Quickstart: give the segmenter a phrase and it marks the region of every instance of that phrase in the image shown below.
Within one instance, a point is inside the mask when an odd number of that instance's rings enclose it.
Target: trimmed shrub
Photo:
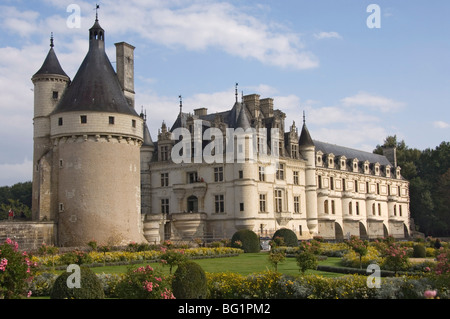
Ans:
[[[250,230],[239,230],[233,234],[231,241],[232,247],[240,248],[244,250],[244,253],[255,253],[260,252],[261,248],[260,246],[260,242],[258,237],[257,234]]]
[[[298,245],[298,239],[295,233],[291,230],[286,228],[282,228],[282,229],[277,230],[274,234],[272,239],[279,237],[283,238],[285,245],[289,247],[297,247]]]
[[[104,299],[105,297],[103,288],[101,282],[92,270],[86,267],[80,267],[80,288],[69,288],[67,282],[68,277],[73,274],[70,272],[65,272],[60,275],[56,279],[50,294],[50,299]]]
[[[192,261],[185,261],[179,265],[174,275],[172,282],[172,288],[174,296],[178,299],[206,299],[208,290],[206,275],[204,271],[201,266],[196,263]]]
[[[416,258],[425,258],[426,256],[426,250],[425,246],[421,244],[416,244],[418,245],[414,245],[413,250],[413,257]]]

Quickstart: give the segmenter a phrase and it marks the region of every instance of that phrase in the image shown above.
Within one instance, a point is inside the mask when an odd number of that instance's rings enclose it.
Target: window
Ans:
[[[53,91],[53,99],[56,100],[57,100],[59,95],[58,91]]]
[[[283,180],[284,180],[284,164],[278,163],[277,166],[276,175],[276,179]]]
[[[241,170],[239,170],[239,179],[243,179],[243,171]]]
[[[168,146],[162,146],[160,147],[161,153],[161,161],[167,161],[169,158],[169,153],[168,149],[169,150]]]
[[[283,142],[280,141],[278,144],[278,154],[279,156],[283,156],[284,155],[283,152]]]
[[[169,212],[169,199],[161,199],[161,213],[164,214],[168,214]]]
[[[294,144],[291,144],[291,157],[297,159],[298,157],[298,145]]]
[[[331,200],[331,208],[332,214],[335,214],[335,201],[333,200]]]
[[[355,203],[356,207],[356,215],[359,215],[360,211],[359,210],[359,202],[357,202]]]
[[[214,180],[215,182],[219,182],[223,181],[223,167],[215,167],[214,170]]]
[[[320,174],[318,177],[318,188],[321,189],[322,187],[322,177]]]
[[[282,212],[283,210],[283,191],[279,189],[275,190],[275,211],[278,212]]]
[[[244,203],[240,203],[240,211],[244,211]]]
[[[259,166],[259,181],[265,181],[265,167],[261,166]]]
[[[188,182],[189,183],[196,183],[198,179],[197,174],[197,172],[189,172],[188,174],[187,172]]]
[[[294,185],[299,185],[299,173],[298,171],[294,171],[293,174],[293,181]]]
[[[58,125],[61,126],[63,125],[63,118],[61,117],[59,118],[58,119]]]
[[[115,118],[113,116],[109,116],[109,124],[111,125],[115,124]]]
[[[135,128],[136,128],[136,120],[133,119],[132,122],[132,127]]]
[[[346,189],[346,179],[343,179],[342,182],[342,189],[345,193]]]
[[[352,211],[353,205],[352,207],[352,202],[349,202],[349,215],[352,215],[353,213],[353,209]]]
[[[223,213],[224,211],[224,195],[215,195],[215,212],[218,213]]]
[[[64,212],[64,204],[63,203],[59,203],[59,212]]]
[[[354,183],[355,188],[355,192],[358,192],[358,181],[355,180]]]
[[[330,189],[333,190],[334,190],[334,178],[332,177],[330,177]]]
[[[161,187],[165,187],[169,186],[169,174],[167,173],[162,173],[161,176]]]
[[[259,197],[259,211],[262,212],[266,212],[266,194],[260,194]]]
[[[87,122],[87,116],[86,115],[82,115],[81,114],[80,119],[81,124],[86,124]]]
[[[59,168],[63,168],[64,166],[63,165],[63,161],[61,158],[59,161]]]
[[[402,216],[402,205],[399,205],[399,216]]]
[[[328,214],[329,212],[328,204],[328,200],[325,200],[324,203],[324,214]]]
[[[378,215],[381,216],[381,205],[379,202],[378,207]]]
[[[294,213],[300,213],[300,196],[294,196]]]
[[[373,203],[372,206],[372,215],[376,215],[375,208],[375,203]]]

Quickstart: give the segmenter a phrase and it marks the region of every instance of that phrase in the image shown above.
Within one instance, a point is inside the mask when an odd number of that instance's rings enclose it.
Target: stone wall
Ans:
[[[8,237],[17,242],[18,242],[20,250],[32,251],[36,250],[44,243],[48,245],[55,245],[56,237],[56,224],[52,222],[10,222],[6,221],[4,222],[0,222],[0,243],[3,243]]]

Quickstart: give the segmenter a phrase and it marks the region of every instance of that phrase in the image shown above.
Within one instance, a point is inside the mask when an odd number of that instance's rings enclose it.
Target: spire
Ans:
[[[182,97],[183,96],[179,95],[180,103],[179,108],[180,106],[180,115],[182,112]]]
[[[53,32],[51,33],[50,42],[50,49],[45,60],[43,64],[36,74],[33,76],[45,74],[49,74],[60,75],[68,77],[66,73],[64,71],[61,66],[54,50],[54,41]]]
[[[306,119],[305,112],[303,112],[303,125],[301,133],[299,140],[299,145],[307,147],[308,146],[314,146],[314,143],[307,128],[306,123]]]
[[[236,83],[235,86],[235,97],[237,103],[238,101],[238,83]]]

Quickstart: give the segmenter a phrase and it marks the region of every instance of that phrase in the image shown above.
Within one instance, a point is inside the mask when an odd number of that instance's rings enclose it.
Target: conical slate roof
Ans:
[[[51,43],[50,47],[51,47],[43,64],[39,70],[35,73],[33,77],[39,75],[45,75],[49,74],[56,75],[60,75],[68,77],[67,75],[62,68],[57,57],[55,52],[53,48],[54,47],[53,42],[53,38],[51,38]]]
[[[136,112],[128,103],[124,95],[115,71],[105,51],[104,40],[104,32],[97,19],[90,31],[90,37],[89,50],[76,75],[71,83],[67,88],[58,105],[56,108],[55,113],[75,111],[95,111],[128,114],[137,116]]]
[[[299,146],[314,146],[314,143],[307,128],[305,123],[304,122],[299,140]]]

